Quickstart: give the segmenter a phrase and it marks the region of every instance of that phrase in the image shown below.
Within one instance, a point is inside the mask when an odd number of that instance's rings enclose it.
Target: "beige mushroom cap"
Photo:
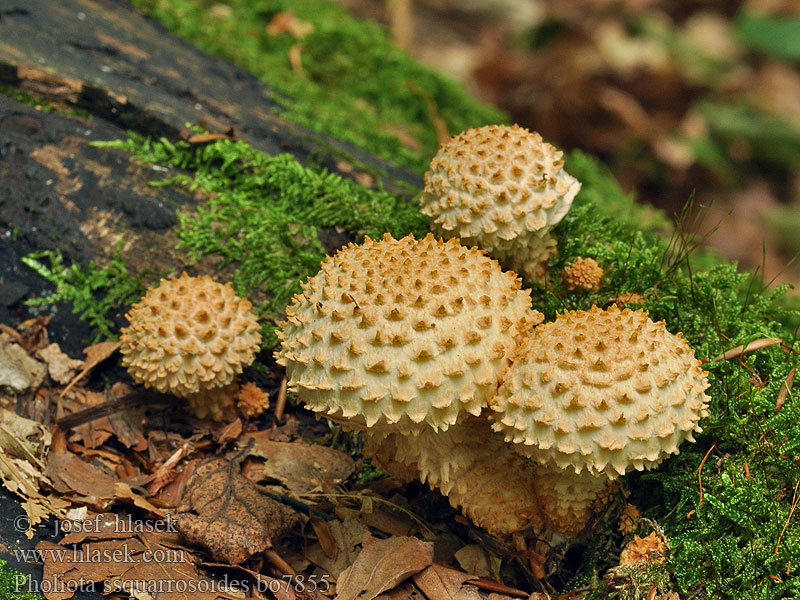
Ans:
[[[367,239],[362,246],[351,244],[323,262],[321,272],[307,281],[286,310],[287,319],[278,333],[282,343],[275,357],[286,369],[290,387],[309,408],[351,428],[390,432],[407,432],[430,426],[436,430],[448,428],[466,413],[478,415],[494,393],[519,338],[543,317],[531,308],[529,291],[521,290],[521,281],[479,250],[462,246],[455,240],[444,243],[429,235],[420,241],[411,236],[396,240],[388,235],[381,241]]]
[[[613,478],[634,469],[649,468],[668,455],[678,452],[678,446],[686,439],[694,441],[692,433],[702,431],[697,422],[707,415],[707,375],[684,339],[667,331],[664,322],[652,322],[645,311],[620,310],[614,305],[605,311],[594,306],[590,311],[566,311],[554,321],[538,326],[518,350],[511,368],[496,396],[491,401],[495,430],[503,432],[506,440],[515,442],[518,451],[540,462]]]
[[[541,249],[540,238],[561,220],[568,210],[581,185],[578,181],[563,170],[562,152],[542,140],[540,135],[518,126],[491,125],[467,130],[446,141],[436,154],[425,177],[425,187],[421,197],[422,211],[432,219],[432,228],[446,237],[459,237],[464,244],[480,246],[505,264],[529,277],[526,265],[541,263],[534,254]]]
[[[230,283],[222,284],[215,282],[208,276],[191,277],[184,273],[178,278],[162,279],[158,287],[148,290],[140,302],[135,304],[126,315],[130,325],[121,330],[121,345],[122,363],[134,380],[161,392],[167,392],[183,397],[231,383],[236,375],[252,362],[261,340],[257,321],[251,311],[251,302],[235,295]]]

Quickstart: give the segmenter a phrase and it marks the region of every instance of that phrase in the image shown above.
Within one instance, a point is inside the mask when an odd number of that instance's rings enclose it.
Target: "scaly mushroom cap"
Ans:
[[[236,296],[230,284],[215,283],[209,276],[191,277],[184,273],[178,278],[162,279],[158,288],[149,289],[140,302],[135,304],[125,316],[131,325],[121,330],[121,345],[122,363],[134,380],[156,390],[184,397],[209,389],[226,385],[253,360],[261,339],[258,325],[248,300]]]
[[[538,467],[533,486],[543,514],[548,524],[561,534],[567,538],[574,538],[585,528],[595,510],[599,496],[612,484],[606,476],[594,476],[587,473],[577,474],[573,469],[563,469],[551,465]]]
[[[478,249],[461,246],[456,239],[444,243],[429,235],[420,241],[411,236],[396,240],[387,234],[381,242],[368,239],[361,246],[350,244],[325,261],[320,272],[308,280],[286,310],[287,319],[277,334],[283,342],[275,357],[286,369],[290,388],[311,409],[352,428],[386,432],[419,430],[429,425],[438,431],[456,423],[464,413],[479,414],[495,391],[520,336],[543,317],[531,308],[529,291],[520,289],[520,280]]]
[[[604,272],[601,266],[592,258],[578,258],[571,264],[564,268],[564,281],[567,288],[571,290],[581,289],[582,290],[595,290],[599,289]]]
[[[441,433],[429,428],[407,435],[396,433],[384,437],[379,434],[368,434],[364,454],[371,457],[380,468],[406,481],[417,477],[448,497],[451,505],[462,510],[476,525],[483,527],[494,535],[502,536],[531,527],[540,531],[544,522],[534,490],[538,467],[517,453],[508,445],[504,443],[501,435],[492,431],[490,423],[483,417],[468,417]]]
[[[518,349],[514,362],[496,396],[491,401],[495,430],[504,432],[506,441],[516,442],[518,451],[544,464],[553,462],[560,467],[615,477],[633,469],[649,468],[668,455],[676,453],[682,440],[694,441],[692,433],[702,431],[697,422],[706,415],[708,377],[681,334],[674,335],[667,331],[664,322],[652,322],[645,311],[620,310],[615,305],[606,310],[594,307],[589,311],[566,311],[554,321],[538,326]]]
[[[562,152],[542,140],[540,135],[518,126],[491,125],[464,131],[444,143],[434,158],[425,177],[425,187],[421,197],[422,211],[432,219],[432,228],[446,237],[459,237],[464,244],[475,245],[485,249],[493,256],[527,276],[524,264],[542,262],[529,255],[522,261],[517,260],[519,252],[531,255],[540,238],[563,218],[580,188],[580,183],[563,170]]]

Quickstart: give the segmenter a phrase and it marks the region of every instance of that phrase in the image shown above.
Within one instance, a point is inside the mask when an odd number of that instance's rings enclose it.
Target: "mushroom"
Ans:
[[[566,287],[570,290],[576,290],[578,289],[587,291],[599,289],[601,280],[604,275],[604,271],[594,258],[577,258],[573,263],[564,268],[564,280]]]
[[[531,527],[537,531],[543,528],[544,522],[535,491],[534,483],[537,476],[536,466],[516,452],[492,429],[489,421],[483,417],[468,417],[444,431],[436,432],[430,427],[410,435],[396,433],[383,436],[369,436],[364,451],[380,468],[401,480],[408,481],[418,477],[432,489],[437,489],[446,496],[453,507],[460,508],[476,525],[484,527],[490,534],[500,537]]]
[[[563,170],[562,152],[542,140],[540,135],[518,126],[491,125],[467,130],[453,137],[444,144],[433,159],[425,176],[425,187],[421,197],[422,211],[431,218],[431,228],[446,238],[458,236],[465,245],[476,245],[485,249],[507,267],[517,271],[531,281],[541,283],[547,261],[555,251],[555,240],[546,235],[566,214],[582,184]]]
[[[491,531],[506,532],[534,521],[539,514],[530,479],[532,472],[525,460],[508,450],[485,418],[478,419],[510,363],[510,356],[518,342],[543,315],[531,309],[530,293],[513,273],[505,272],[481,250],[461,246],[456,239],[443,243],[430,234],[420,241],[411,236],[396,240],[387,234],[381,242],[367,238],[363,245],[350,244],[322,264],[322,270],[304,284],[287,309],[276,358],[286,369],[290,389],[311,409],[351,429],[366,431],[368,439],[366,451],[377,463],[404,480],[420,476],[452,498],[451,502]],[[507,515],[510,502],[516,502],[514,515]],[[504,492],[513,480],[512,493]],[[521,495],[509,500],[516,490]]]
[[[543,317],[531,308],[530,291],[521,289],[521,281],[477,248],[466,248],[453,239],[445,244],[429,234],[419,241],[410,235],[397,241],[387,234],[381,242],[367,238],[363,245],[350,244],[322,263],[321,271],[306,282],[286,310],[286,320],[277,333],[282,342],[275,359],[285,366],[290,388],[312,410],[353,429],[390,433],[408,433],[429,427],[443,431],[467,414],[479,415],[496,389],[518,339]]]
[[[243,369],[253,361],[261,340],[258,324],[251,311],[251,302],[235,295],[230,283],[222,284],[215,282],[208,276],[191,277],[184,273],[178,278],[162,279],[158,287],[148,290],[140,302],[135,304],[126,315],[129,325],[121,330],[121,345],[122,363],[134,380],[156,390],[189,399],[190,407],[201,418],[208,415],[218,420],[226,407],[232,404],[232,388],[226,388]]]
[[[677,450],[684,440],[694,441],[693,433],[702,431],[697,422],[707,415],[707,374],[682,336],[668,332],[664,322],[653,322],[646,311],[633,311],[612,306],[605,311],[595,306],[588,311],[566,311],[554,321],[538,326],[518,348],[513,365],[490,404],[495,429],[522,454],[543,465],[543,477],[536,479],[537,496],[551,526],[570,537],[579,531],[590,517],[592,499],[612,480],[632,470],[649,469]]]

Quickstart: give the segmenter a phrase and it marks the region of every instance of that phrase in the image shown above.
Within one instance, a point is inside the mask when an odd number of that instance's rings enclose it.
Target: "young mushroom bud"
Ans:
[[[233,404],[223,388],[253,360],[261,340],[258,325],[249,301],[235,295],[230,283],[222,284],[215,282],[208,276],[191,277],[184,273],[178,278],[162,279],[158,287],[148,290],[140,302],[135,304],[126,315],[130,325],[121,330],[121,345],[122,363],[134,380],[158,391],[190,399],[190,406],[195,413],[220,418],[226,405]]]
[[[604,271],[600,265],[592,258],[578,258],[571,264],[564,268],[564,283],[569,290],[573,290],[590,291],[599,289],[601,281],[604,275]]]
[[[285,366],[290,388],[311,409],[352,429],[388,433],[446,429],[468,414],[479,415],[496,389],[518,339],[543,317],[531,308],[530,295],[513,273],[503,272],[498,263],[477,249],[461,246],[456,239],[444,243],[429,235],[419,241],[410,235],[397,241],[387,234],[381,242],[368,239],[361,245],[350,244],[325,261],[320,272],[308,280],[286,310],[287,318],[278,334],[282,342],[275,358]]]
[[[446,141],[433,159],[425,176],[425,187],[421,197],[422,211],[431,218],[431,227],[445,237],[459,237],[464,244],[482,247],[507,267],[520,273],[529,280],[539,283],[543,280],[544,267],[555,250],[554,240],[546,235],[566,214],[582,184],[563,170],[562,152],[542,140],[540,135],[518,126],[491,125],[467,130]]]
[[[519,347],[512,366],[497,394],[489,403],[493,411],[494,429],[504,434],[506,441],[514,442],[517,451],[546,466],[566,470],[560,477],[561,482],[573,487],[585,485],[587,498],[604,487],[602,478],[613,479],[634,469],[651,468],[668,455],[676,453],[683,440],[694,441],[692,433],[702,431],[697,422],[707,415],[707,377],[693,351],[680,334],[674,335],[666,330],[664,322],[652,322],[645,311],[621,310],[613,305],[605,311],[594,306],[590,311],[566,311],[554,321],[538,326]],[[542,507],[556,529],[570,534],[574,525],[560,520],[575,507],[562,507],[564,496],[556,494],[549,500],[539,496]]]

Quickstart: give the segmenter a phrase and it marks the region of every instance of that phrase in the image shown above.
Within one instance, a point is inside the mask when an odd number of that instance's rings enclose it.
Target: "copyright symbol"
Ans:
[[[25,515],[19,515],[13,520],[15,532],[24,533],[28,531],[31,527],[31,523],[29,517]]]

